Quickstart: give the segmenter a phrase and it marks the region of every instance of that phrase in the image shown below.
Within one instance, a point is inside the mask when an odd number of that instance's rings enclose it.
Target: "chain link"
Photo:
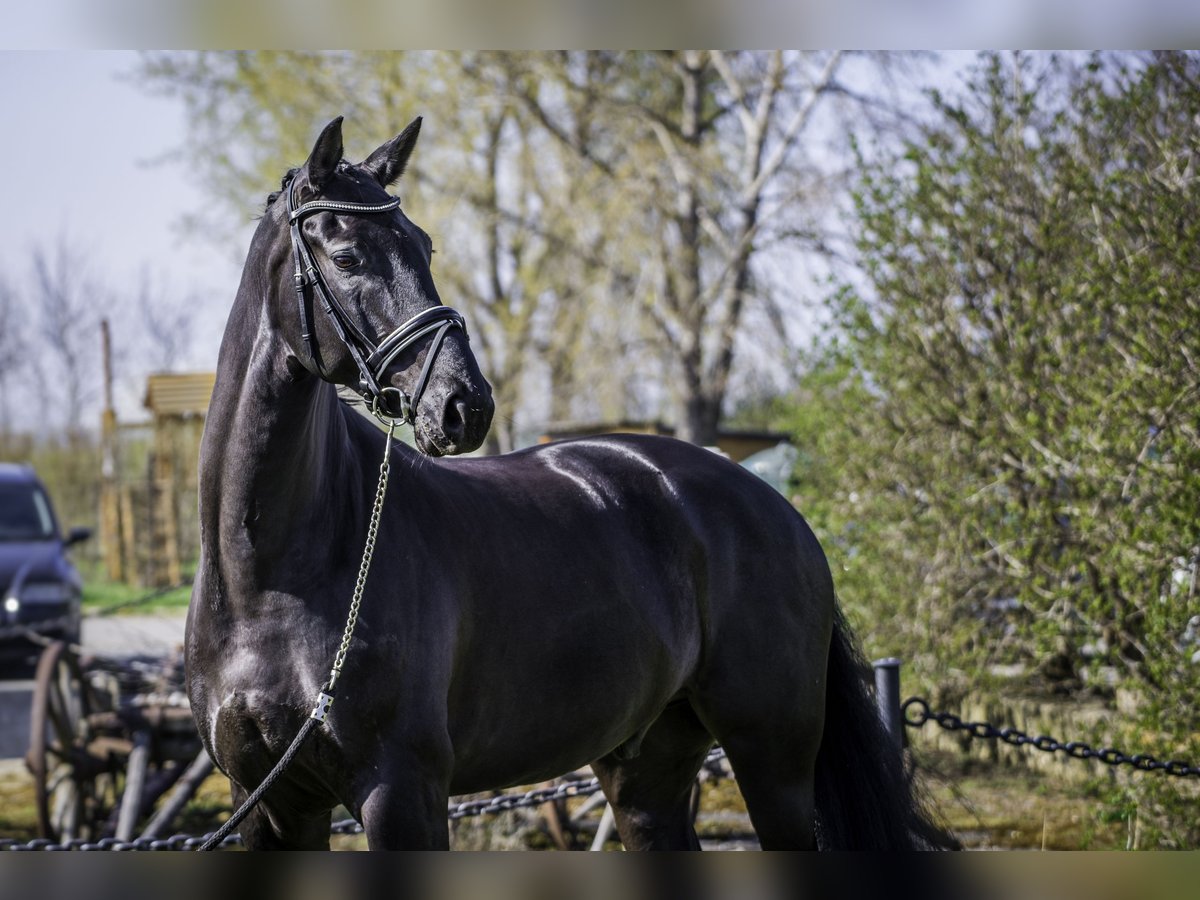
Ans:
[[[166,838],[139,838],[129,841],[123,841],[112,838],[103,838],[96,840],[80,839],[58,842],[47,839],[37,839],[26,842],[0,838],[0,851],[172,851],[197,850],[211,835],[197,836],[178,834]],[[222,843],[222,847],[240,845],[241,839],[237,834],[228,836]]]
[[[930,721],[949,731],[964,731],[972,738],[1002,741],[1013,746],[1029,746],[1046,753],[1062,752],[1075,759],[1095,759],[1109,766],[1128,765],[1140,771],[1159,771],[1174,777],[1200,777],[1200,767],[1178,760],[1161,761],[1148,754],[1128,755],[1118,749],[1109,747],[1097,749],[1082,741],[1063,742],[1046,735],[1033,736],[1012,727],[999,728],[988,722],[966,722],[953,713],[931,710],[926,699],[912,696],[901,705],[903,720],[908,727],[918,728]]]
[[[502,793],[490,798],[464,801],[448,806],[447,818],[452,821],[464,818],[486,815],[493,815],[518,809],[535,807],[547,803],[578,796],[589,796],[601,790],[598,778],[592,778],[568,780],[543,788],[537,788],[519,793]],[[710,751],[703,764],[710,774],[716,777],[724,777],[724,770],[709,768],[726,757],[724,748],[717,747]],[[333,824],[331,834],[362,834],[363,828],[356,820],[346,819]]]

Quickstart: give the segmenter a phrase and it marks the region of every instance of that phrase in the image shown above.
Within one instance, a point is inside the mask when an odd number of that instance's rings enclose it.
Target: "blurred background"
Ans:
[[[301,164],[324,123],[344,114],[347,156],[355,162],[421,114],[421,144],[397,190],[409,215],[434,237],[434,275],[444,302],[463,311],[498,404],[489,454],[569,435],[619,430],[664,433],[721,450],[774,481],[812,523],[830,558],[841,599],[869,655],[903,657],[906,685],[945,709],[1194,762],[1200,760],[1200,596],[1200,180],[1200,55],[1195,53],[599,52],[64,52],[0,53],[5,215],[0,218],[0,461],[31,462],[50,492],[64,525],[93,527],[98,537],[74,550],[93,607],[186,582],[196,561],[195,458],[221,335],[255,218],[289,166]],[[1198,847],[1194,780],[1113,776],[977,747],[964,757],[953,736],[927,742],[927,772],[947,798],[986,773],[959,826],[1027,841],[1078,846]],[[1016,830],[991,820],[1029,793],[1039,766],[1055,775],[1063,796]]]

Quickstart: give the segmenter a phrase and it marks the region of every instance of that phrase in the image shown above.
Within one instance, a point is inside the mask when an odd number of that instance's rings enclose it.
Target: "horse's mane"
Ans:
[[[266,201],[266,208],[271,207],[278,198],[282,196],[302,167],[293,167],[286,172],[282,179],[280,189],[269,194]],[[337,166],[337,172],[343,172],[350,170],[353,166],[349,161],[342,159]]]
[[[266,208],[271,207],[275,202],[286,190],[300,170],[300,167],[292,167],[283,176],[279,190],[269,193],[266,200]]]

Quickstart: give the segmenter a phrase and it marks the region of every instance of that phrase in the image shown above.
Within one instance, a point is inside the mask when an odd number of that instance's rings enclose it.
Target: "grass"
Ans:
[[[930,806],[967,849],[1073,850],[1118,850],[1127,847],[1127,823],[1106,817],[1107,805],[1096,783],[1065,781],[1043,773],[964,757],[943,751],[923,750],[918,761]]]
[[[24,841],[37,837],[37,817],[32,779],[22,767],[6,765],[5,771],[0,772],[0,838],[9,838]],[[202,783],[173,826],[172,833],[202,834],[215,830],[230,812],[229,782],[221,773],[215,773]]]
[[[160,590],[131,586],[125,583],[91,580],[85,583],[82,600],[84,613],[105,615],[123,613],[139,614],[149,612],[181,611],[186,609],[191,595],[191,584]]]
[[[6,763],[6,768],[0,775],[0,837],[21,840],[29,840],[37,835],[37,816],[33,793],[32,780],[26,772],[16,764],[10,766]]]

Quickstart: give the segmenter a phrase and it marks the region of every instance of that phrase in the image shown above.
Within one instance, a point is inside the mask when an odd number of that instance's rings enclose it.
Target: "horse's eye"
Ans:
[[[340,269],[346,270],[354,268],[359,264],[359,260],[354,254],[347,252],[334,253],[332,257],[334,264]]]

